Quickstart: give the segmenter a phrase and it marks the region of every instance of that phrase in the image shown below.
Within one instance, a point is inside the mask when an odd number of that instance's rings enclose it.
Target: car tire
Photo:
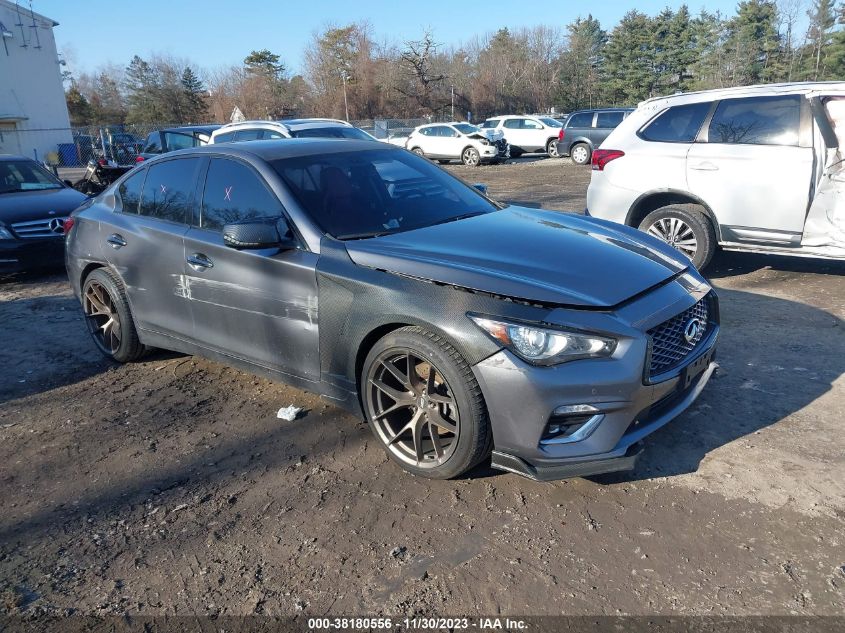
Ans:
[[[119,363],[127,363],[138,359],[145,354],[146,349],[139,339],[123,284],[117,275],[105,268],[97,268],[85,278],[82,287],[82,302],[86,325],[98,349],[106,356]]]
[[[548,141],[546,147],[546,151],[549,157],[554,158],[559,158],[560,154],[558,150],[558,139],[553,138]]]
[[[447,340],[420,327],[404,327],[388,334],[377,342],[369,352],[363,364],[360,380],[362,405],[370,428],[391,459],[412,474],[429,478],[448,479],[462,475],[488,457],[492,449],[492,432],[481,389],[468,363]]]
[[[673,205],[659,208],[646,216],[639,225],[640,230],[660,239],[681,252],[690,259],[697,269],[702,270],[709,264],[717,248],[717,240],[714,225],[700,207],[696,205]]]
[[[411,149],[412,152],[420,156],[425,157],[425,154],[423,150],[419,147],[415,147]]]
[[[590,163],[592,151],[587,143],[575,143],[570,150],[570,156],[574,163],[580,165],[584,165]]]
[[[467,166],[476,167],[480,165],[481,163],[480,153],[474,147],[468,146],[462,151],[461,156],[461,160],[463,164]]]

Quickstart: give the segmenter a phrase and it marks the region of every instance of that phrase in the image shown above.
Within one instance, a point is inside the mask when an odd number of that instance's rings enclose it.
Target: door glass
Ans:
[[[116,199],[115,211],[126,213],[138,214],[139,209],[139,205],[141,197],[141,192],[146,174],[146,170],[142,169],[135,174],[128,178],[117,188],[115,197]]]
[[[245,130],[240,130],[236,132],[235,139],[237,141],[248,141],[257,140],[261,138],[262,130],[258,129],[249,129]]]
[[[161,153],[160,133],[157,131],[149,134],[145,142],[143,151],[146,153]]]
[[[624,117],[624,112],[598,112],[596,118],[596,123],[595,127],[598,128],[611,129],[617,127],[622,121]]]
[[[718,106],[708,129],[708,142],[713,143],[779,145],[798,146],[801,96],[795,95],[784,96],[760,97],[724,100]]]
[[[173,132],[166,132],[164,133],[166,145],[169,151],[171,151],[190,148],[194,146],[194,140],[192,135]]]
[[[215,143],[223,143],[233,141],[235,134],[234,132],[228,132],[226,133],[220,134],[214,137]]]
[[[511,129],[520,129],[521,127],[522,119],[508,119],[504,121],[504,127]]]
[[[574,128],[587,128],[592,127],[593,113],[589,112],[584,112],[580,113],[576,113],[569,117],[566,127],[569,129]]]
[[[142,192],[140,210],[140,215],[181,223],[186,223],[190,206],[190,202],[196,183],[196,173],[201,162],[200,158],[184,158],[154,164],[148,168],[147,175]]]
[[[201,210],[200,227],[211,230],[221,230],[225,224],[240,222],[263,218],[276,218],[282,216],[282,206],[276,197],[253,170],[242,163],[226,159],[212,159],[208,171]]]
[[[671,107],[660,114],[639,133],[644,140],[660,142],[675,142],[688,143],[694,141],[703,122],[713,102],[702,102]]]
[[[522,119],[522,129],[529,129],[533,130],[538,129],[542,129],[542,125],[534,121],[527,119]]]

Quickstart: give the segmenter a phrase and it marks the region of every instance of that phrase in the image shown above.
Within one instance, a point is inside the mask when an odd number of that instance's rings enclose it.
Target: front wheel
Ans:
[[[424,151],[419,147],[414,147],[411,151],[419,156],[423,156],[424,158],[425,154]]]
[[[123,284],[115,274],[103,268],[95,269],[85,280],[82,289],[82,302],[86,325],[98,349],[106,356],[120,363],[130,362],[138,359],[144,354],[145,350],[138,337]]]
[[[657,209],[646,216],[640,224],[640,229],[672,246],[689,258],[697,269],[703,269],[709,264],[715,252],[717,242],[714,228],[710,219],[693,205],[684,206],[668,206]]]
[[[574,163],[581,165],[589,164],[592,152],[589,146],[584,143],[578,143],[571,148],[570,155]]]
[[[481,390],[468,364],[450,344],[439,336],[418,327],[404,327],[389,334],[376,343],[364,362],[361,378],[361,395],[365,413],[371,429],[390,457],[408,472],[429,478],[446,479],[459,476],[475,466],[489,455],[492,447],[492,434]]]
[[[462,151],[461,159],[464,165],[475,167],[480,164],[480,156],[479,151],[472,147],[467,147]]]

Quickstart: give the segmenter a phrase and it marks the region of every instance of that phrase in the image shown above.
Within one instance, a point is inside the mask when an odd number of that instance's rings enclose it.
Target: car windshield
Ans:
[[[480,130],[478,127],[471,124],[463,123],[459,123],[452,126],[460,132],[467,135],[480,132]]]
[[[337,125],[339,126],[315,127],[307,128],[290,132],[293,137],[304,138],[343,138],[365,140],[374,140],[371,136],[362,130],[357,128]]]
[[[57,189],[64,188],[63,184],[45,169],[33,161],[19,160],[0,161],[0,194],[27,191]]]
[[[562,123],[555,119],[547,117],[540,117],[539,120],[546,125],[550,127],[562,127]]]
[[[377,149],[310,155],[273,161],[272,165],[304,209],[324,232],[338,239],[363,239],[389,233],[403,232],[496,211],[499,207],[480,193],[424,158],[403,150]]]

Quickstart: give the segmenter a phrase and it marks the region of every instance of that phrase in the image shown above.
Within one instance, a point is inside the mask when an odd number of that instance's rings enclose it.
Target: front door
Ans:
[[[277,249],[239,250],[226,246],[222,238],[222,228],[226,224],[264,218],[284,218],[283,206],[255,170],[245,163],[230,158],[212,158],[208,167],[199,213],[185,236],[185,267],[182,282],[183,295],[190,305],[194,321],[194,339],[200,346],[281,372],[314,380],[319,379],[318,318],[316,271],[317,255],[302,248],[281,251]]]
[[[721,100],[708,125],[687,155],[687,178],[690,191],[702,199],[711,209],[722,229],[722,238],[728,241],[744,240],[798,245],[808,206],[812,182],[813,165],[812,129],[808,103],[799,95],[784,95]]]

